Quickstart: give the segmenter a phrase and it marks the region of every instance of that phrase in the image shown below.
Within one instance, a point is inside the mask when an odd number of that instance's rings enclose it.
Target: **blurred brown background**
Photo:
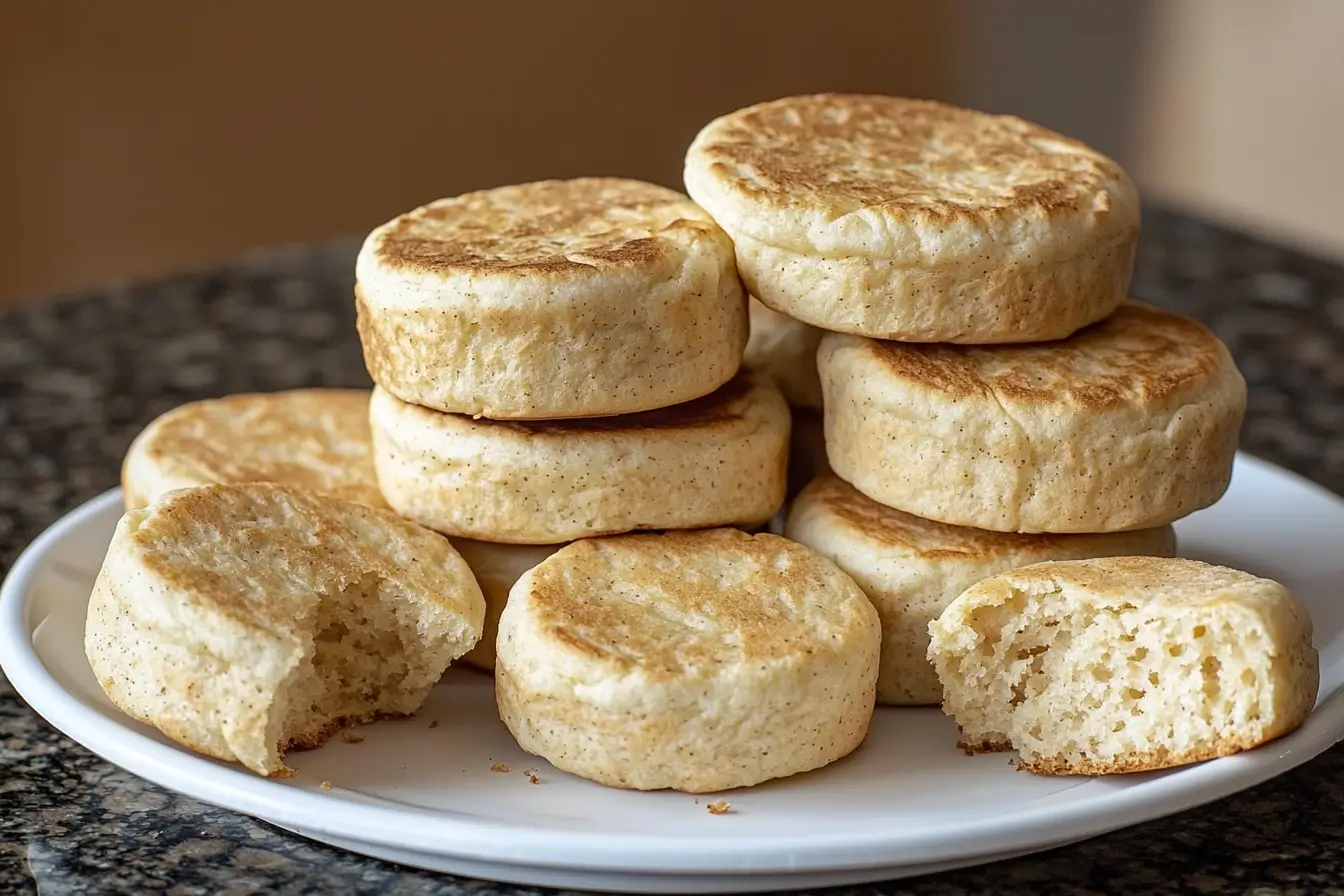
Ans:
[[[256,246],[356,235],[410,206],[464,190],[551,176],[610,172],[679,185],[681,152],[702,122],[741,105],[795,92],[859,90],[930,96],[1032,118],[1094,143],[1128,165],[1148,194],[1324,252],[1344,255],[1344,168],[1344,65],[1332,45],[1344,30],[1344,4],[1329,0],[1101,0],[1092,3],[1052,0],[922,2],[918,0],[684,0],[677,2],[498,0],[479,2],[288,0],[209,3],[55,1],[0,6],[0,303],[208,263]]]

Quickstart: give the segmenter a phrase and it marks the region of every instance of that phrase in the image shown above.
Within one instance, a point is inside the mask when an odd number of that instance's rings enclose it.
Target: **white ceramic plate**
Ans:
[[[496,717],[490,678],[467,670],[449,673],[418,718],[362,727],[363,743],[335,742],[288,758],[299,774],[288,780],[266,780],[231,765],[198,756],[115,711],[98,687],[82,654],[82,633],[88,593],[120,512],[119,493],[108,492],[59,521],[23,554],[0,591],[0,658],[13,685],[51,724],[106,759],[158,784],[341,847],[415,866],[529,885],[656,892],[744,891],[823,886],[898,877],[988,861],[1056,846],[1192,807],[1252,786],[1312,758],[1344,737],[1344,552],[1339,550],[1344,501],[1257,459],[1241,457],[1228,495],[1215,507],[1177,524],[1183,554],[1277,578],[1292,587],[1313,613],[1322,667],[1321,699],[1303,729],[1250,753],[1165,772],[1094,779],[1037,777],[1015,771],[1008,755],[962,756],[953,725],[935,709],[880,709],[868,741],[852,757],[818,772],[720,796],[733,804],[729,814],[711,815],[705,805],[717,797],[617,791],[566,775],[520,752]],[[534,785],[522,773],[535,768],[540,782]],[[491,771],[495,762],[512,766],[509,773]]]

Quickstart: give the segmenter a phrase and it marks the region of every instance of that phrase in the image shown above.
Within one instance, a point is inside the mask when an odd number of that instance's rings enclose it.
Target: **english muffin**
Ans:
[[[825,438],[830,466],[841,477],[878,502],[931,520],[1000,531],[1090,533],[1156,527],[1215,503],[1228,486],[1246,400],[1246,385],[1222,342],[1194,320],[1135,302],[1126,302],[1110,317],[1063,341],[1028,346],[926,346],[891,343],[838,334],[827,335],[818,352],[825,401]]]
[[[168,493],[149,508],[128,511],[118,525],[89,600],[85,645],[87,658],[104,692],[118,708],[193,750],[272,776],[288,774],[282,755],[287,749],[319,745],[341,726],[415,712],[451,661],[467,652],[480,637],[485,603],[470,570],[445,539],[388,512],[276,484],[207,485]]]
[[[793,501],[784,535],[826,556],[854,579],[876,608],[882,624],[882,654],[877,689],[877,703],[893,705],[938,704],[942,699],[942,687],[928,658],[929,624],[968,587],[993,574],[1043,561],[1131,555],[1174,556],[1176,538],[1170,526],[1120,533],[1093,535],[1024,535],[958,527],[930,521],[878,504],[839,479],[828,475],[816,479]]]
[[[368,370],[376,383],[404,401],[444,411],[494,418],[545,419],[623,414],[653,409],[703,396],[729,380],[738,368],[748,334],[746,299],[734,266],[732,242],[710,217],[681,194],[651,184],[611,178],[586,178],[511,186],[444,199],[402,215],[373,230],[356,260],[358,326]]]
[[[1318,656],[1312,645],[1312,623],[1305,609],[1281,584],[1246,573],[1189,560],[1124,557],[1039,564],[989,577],[961,594],[931,626],[930,656],[944,688],[944,711],[956,719],[968,751],[1017,748],[1024,769],[1047,774],[1097,774],[1150,770],[1200,761],[1255,747],[1298,728],[1314,706],[1319,685]]]
[[[1118,164],[1085,145],[1017,118],[985,114],[933,102],[881,96],[825,94],[787,98],[753,106],[716,119],[702,130],[687,151],[684,180],[689,193],[733,237],[740,272],[750,292],[776,311],[825,329],[910,342],[993,343],[1059,339],[1108,315],[1127,294],[1139,228],[1139,203],[1136,189]]]
[[[462,657],[462,662],[488,672],[494,670],[498,621],[508,598],[509,591],[522,575],[558,550],[560,546],[545,545],[541,546],[501,544],[458,538],[450,542],[471,569],[483,593],[485,610],[482,636],[473,649]]]
[[[434,411],[398,400],[385,390],[375,389],[370,407],[376,472],[386,501],[402,515],[448,535],[501,543],[548,544],[639,529],[670,529],[763,524],[784,502],[790,421],[788,406],[768,378],[746,370],[712,395],[666,409],[616,417],[558,421],[488,421]]]
[[[209,484],[267,481],[296,486],[376,507],[386,507],[378,488],[371,457],[368,418],[369,390],[343,389],[304,389],[272,393],[242,394],[184,404],[156,418],[133,441],[122,465],[123,498],[128,509],[143,507],[167,491]]]
[[[823,331],[772,310],[753,298],[749,300],[750,333],[743,360],[744,365],[769,375],[779,388],[791,407],[819,411],[822,405],[821,389],[816,364],[816,353]]]
[[[831,563],[803,546],[773,535],[721,529],[587,540],[566,547],[523,576],[514,587],[500,621],[495,683],[500,715],[522,748],[563,770],[611,786],[642,790],[719,791],[816,769],[847,755],[864,740],[873,711],[880,633],[876,612],[853,581]]]

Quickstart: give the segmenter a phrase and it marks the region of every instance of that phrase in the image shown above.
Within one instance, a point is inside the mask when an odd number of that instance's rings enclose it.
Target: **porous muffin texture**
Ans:
[[[368,418],[369,390],[321,388],[234,395],[184,404],[157,417],[133,440],[122,465],[123,499],[128,510],[146,506],[168,491],[210,484],[273,482],[300,487],[375,507],[385,507],[372,464]]]
[[[1246,402],[1246,384],[1222,342],[1194,320],[1129,300],[1107,319],[1063,340],[1044,344],[985,347],[910,345],[828,333],[817,355],[823,387],[827,456],[835,473],[878,502],[929,519],[956,525],[1011,532],[1094,533],[1146,528],[1169,523],[1214,503],[1227,490]]]
[[[739,271],[751,294],[775,310],[824,329],[903,341],[984,344],[1059,339],[1108,315],[1128,292],[1139,227],[1138,191],[1117,163],[1079,142],[1014,117],[987,114],[929,101],[870,95],[822,94],[790,97],[749,107],[716,119],[699,132],[687,153],[684,175],[687,191],[733,237]]]
[[[514,587],[500,621],[495,687],[501,716],[521,747],[563,770],[618,788],[707,792],[745,786],[818,768],[847,755],[863,741],[873,712],[880,634],[876,612],[853,581],[831,563],[803,546],[776,536],[723,529],[585,540],[566,547],[524,575]]]
[[[415,712],[451,661],[467,652],[480,637],[485,603],[471,572],[445,538],[381,510],[274,484],[208,485],[171,492],[147,509],[127,511],[118,525],[89,600],[85,652],[100,686],[118,708],[193,750],[272,776],[288,774],[281,755],[288,749],[319,745],[341,726]]]
[[[408,404],[376,388],[370,406],[377,476],[388,504],[405,516],[448,535],[500,543],[555,544],[586,537],[630,531],[763,524],[781,507],[785,497],[790,419],[788,406],[768,377],[745,370],[722,388],[704,398],[656,411],[596,419],[536,422],[475,420]]]
[[[358,326],[368,370],[376,383],[404,401],[439,410],[500,419],[548,419],[623,414],[649,410],[703,396],[729,380],[738,369],[748,334],[746,297],[736,271],[731,241],[706,213],[680,194],[659,186],[616,178],[584,178],[504,187],[441,200],[402,215],[373,230],[356,260]]]
[[[1046,774],[1102,774],[1150,770],[1200,761],[1255,747],[1298,728],[1314,706],[1319,684],[1318,655],[1312,644],[1312,623],[1304,607],[1280,584],[1239,571],[1183,559],[1125,557],[1038,564],[993,576],[967,589],[930,627],[930,656],[944,688],[944,711],[957,721],[967,751],[1017,748],[1023,769]]]
[[[811,483],[792,503],[784,534],[831,560],[854,579],[873,604],[882,622],[882,649],[877,691],[879,705],[924,705],[940,703],[944,692],[928,656],[929,626],[965,589],[993,574],[1043,561],[1133,555],[1174,556],[1176,546],[1174,530],[1169,526],[1119,533],[1091,535],[1024,535],[953,526],[930,521],[876,503],[834,475],[823,475]]]

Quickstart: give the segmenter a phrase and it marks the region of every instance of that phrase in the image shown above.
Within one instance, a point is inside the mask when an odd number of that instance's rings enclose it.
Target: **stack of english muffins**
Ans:
[[[368,235],[356,263],[358,327],[374,388],[369,413],[377,480],[388,504],[403,516],[451,537],[475,570],[487,596],[487,634],[468,660],[491,669],[497,620],[516,578],[569,541],[632,531],[763,525],[784,500],[789,420],[787,407],[770,378],[739,369],[748,330],[746,306],[729,238],[701,209],[674,191],[634,180],[588,178],[512,186],[442,200],[397,217]]]
[[[373,229],[356,259],[358,328],[373,391],[317,390],[226,398],[180,407],[148,426],[122,468],[128,514],[109,552],[88,633],[89,658],[115,703],[196,749],[278,775],[285,745],[318,743],[339,725],[416,710],[432,678],[457,657],[494,674],[499,715],[521,747],[562,769],[616,787],[704,792],[745,786],[825,766],[863,743],[876,705],[944,705],[971,751],[1017,746],[1033,771],[1094,773],[1172,765],[1252,746],[1300,725],[1314,698],[1316,671],[1309,617],[1281,585],[1177,559],[1172,522],[1215,502],[1228,486],[1246,388],[1223,344],[1198,323],[1127,298],[1139,223],[1137,191],[1117,164],[1082,144],[1018,119],[887,96],[813,95],[764,103],[710,122],[687,151],[684,194],[629,179],[585,178],[497,188],[433,202]],[[239,630],[229,651],[260,671],[210,705],[196,698],[185,722],[159,681],[189,681],[197,672],[137,664],[162,649],[158,602],[137,608],[135,589],[191,562],[211,571],[205,592],[180,575],[158,591],[214,620],[257,601],[257,582],[291,581],[279,642],[269,624]],[[169,655],[199,658],[205,630],[178,636]],[[785,506],[784,537],[757,532]],[[1054,716],[1070,723],[1045,737],[1038,720]]]
[[[894,704],[939,703],[944,692],[928,659],[928,626],[963,590],[988,575],[1035,562],[1134,554],[1173,555],[1172,521],[1215,502],[1227,486],[1245,401],[1244,383],[1223,345],[1198,323],[1126,298],[1140,223],[1137,191],[1117,164],[1077,142],[1018,119],[890,97],[824,95],[784,99],[729,114],[704,127],[688,151],[685,178],[690,194],[732,235],[742,278],[770,316],[775,345],[820,343],[812,365],[777,349],[774,366],[787,368],[792,382],[815,370],[824,411],[825,453],[835,474],[818,477],[793,503],[785,534],[836,561],[863,587],[882,617],[883,642],[878,700]]]

